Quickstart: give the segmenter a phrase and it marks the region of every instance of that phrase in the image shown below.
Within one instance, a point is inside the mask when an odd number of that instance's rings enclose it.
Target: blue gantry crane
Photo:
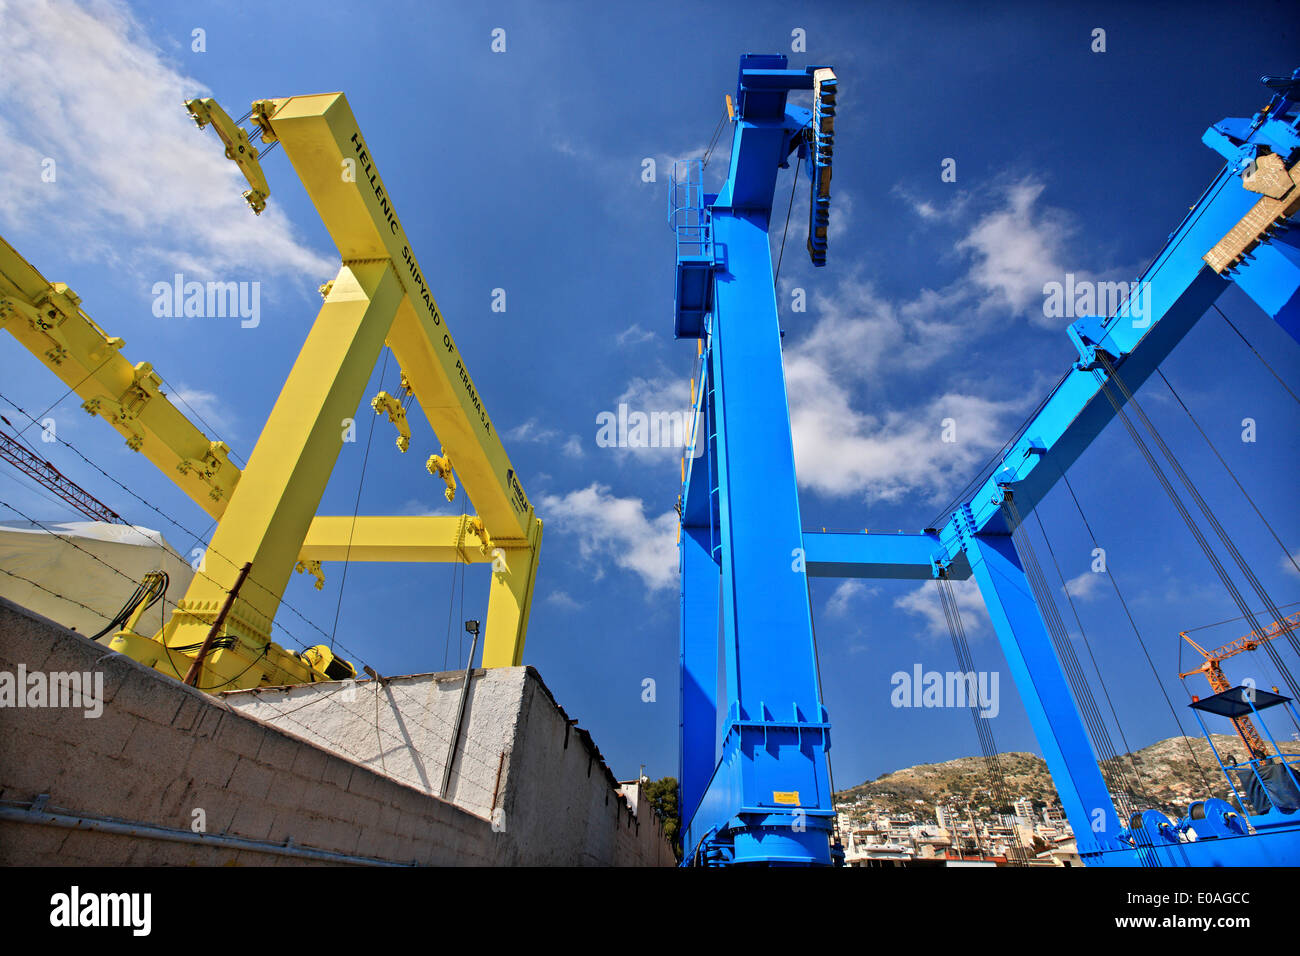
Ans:
[[[1066,329],[1079,357],[967,498],[959,499],[940,526],[915,534],[815,533],[802,531],[769,236],[776,175],[795,155],[810,181],[808,250],[814,265],[825,265],[837,79],[829,67],[790,68],[782,55],[745,55],[728,112],[734,128],[729,174],[719,194],[706,193],[699,160],[674,168],[670,216],[676,235],[675,335],[699,343],[693,449],[683,461],[679,550],[681,581],[681,802],[685,864],[831,864],[835,859],[829,766],[830,724],[822,700],[808,586],[809,576],[954,581],[974,576],[1087,865],[1234,865],[1300,863],[1300,823],[1286,796],[1296,757],[1269,756],[1280,784],[1253,816],[1220,800],[1198,800],[1178,822],[1153,809],[1129,814],[1109,790],[1099,765],[1091,700],[1022,522],[1108,423],[1120,418],[1238,603],[1249,610],[1168,475],[1178,479],[1267,605],[1269,599],[1132,395],[1232,282],[1300,342],[1300,132],[1300,74],[1264,78],[1273,98],[1251,118],[1224,119],[1207,130],[1202,140],[1227,160],[1223,168],[1113,314],[1079,318]],[[1234,714],[1258,699],[1238,687],[1197,704],[1197,714]],[[812,109],[787,103],[792,91],[812,91]]]

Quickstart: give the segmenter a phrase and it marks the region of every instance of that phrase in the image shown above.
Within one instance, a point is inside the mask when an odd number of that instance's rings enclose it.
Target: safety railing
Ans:
[[[704,206],[702,159],[674,160],[670,188],[670,225],[676,235],[676,252],[678,261],[693,259],[711,260],[713,252],[710,218]]]

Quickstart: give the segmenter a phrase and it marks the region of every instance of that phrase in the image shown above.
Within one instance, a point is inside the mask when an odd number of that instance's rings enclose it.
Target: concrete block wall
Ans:
[[[432,865],[498,865],[516,863],[653,863],[660,857],[622,835],[608,851],[593,857],[585,842],[566,846],[521,832],[511,824],[511,795],[502,790],[506,829],[492,828],[490,799],[465,783],[459,785],[468,810],[384,771],[389,757],[403,774],[440,784],[441,766],[434,776],[417,751],[402,765],[401,726],[432,719],[398,702],[391,739],[369,745],[379,772],[366,765],[367,754],[329,747],[291,732],[308,711],[280,717],[290,730],[258,720],[231,701],[218,699],[183,685],[0,598],[0,672],[87,672],[103,674],[103,714],[92,719],[79,707],[0,707],[0,865],[292,865],[378,861]],[[194,810],[204,810],[206,837],[193,836]],[[480,726],[491,721],[492,707],[479,707]],[[521,669],[514,669],[521,699],[526,686]],[[317,685],[317,694],[337,691],[334,685]],[[472,777],[483,788],[484,771]],[[74,830],[55,822],[82,824]]]
[[[533,668],[513,667],[471,672],[465,718],[453,760],[446,800],[491,821],[504,838],[509,861],[534,865],[675,865],[675,859],[657,818],[648,808],[638,816],[589,735],[569,719]],[[431,795],[439,795],[464,680],[463,671],[281,688],[263,688],[222,694],[223,699],[240,711],[334,751],[346,753],[362,765]]]
[[[559,705],[535,671],[527,667],[528,678],[517,748],[510,769],[514,784],[510,789],[506,806],[507,820],[513,820],[523,849],[543,862],[558,862],[555,855],[560,846],[580,846],[587,862],[633,857],[661,867],[677,863],[659,821],[644,801],[641,814],[628,802],[588,732],[576,726]]]
[[[429,795],[442,797],[475,815],[490,819],[498,805],[502,781],[502,755],[515,747],[525,685],[525,667],[474,672],[471,680],[466,715],[447,793],[443,795],[441,785],[464,678],[464,671],[349,682],[334,682],[227,692],[220,699],[240,712],[330,750]]]

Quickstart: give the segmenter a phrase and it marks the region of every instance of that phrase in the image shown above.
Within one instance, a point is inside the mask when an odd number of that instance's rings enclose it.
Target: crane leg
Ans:
[[[1011,538],[1005,535],[976,535],[966,549],[970,564],[993,625],[1078,843],[1079,853],[1086,857],[1103,849],[1116,849],[1121,826],[1093,750]]]
[[[223,630],[235,640],[205,657],[202,687],[230,681],[232,687],[256,685],[264,672],[271,681],[297,682],[311,679],[310,671],[293,656],[270,644],[270,632],[273,619],[343,443],[344,421],[354,416],[404,292],[388,262],[344,263],[278,398],[207,549],[202,572],[196,575],[161,636],[161,643],[173,649],[200,645],[244,562],[252,562],[252,570],[226,620]],[[259,667],[251,665],[265,655]]]

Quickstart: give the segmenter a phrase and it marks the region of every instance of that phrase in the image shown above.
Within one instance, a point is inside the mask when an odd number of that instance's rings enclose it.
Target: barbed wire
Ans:
[[[204,552],[213,554],[228,562],[233,568],[241,565],[208,544],[205,538],[133,490],[104,469],[70,442],[54,434],[55,441],[67,447],[98,472],[174,526],[202,545]],[[247,580],[271,597],[328,641],[332,636],[304,614],[282,595],[278,595],[253,577]],[[1,392],[0,398],[35,424],[40,424],[28,412]],[[339,641],[333,641],[345,654],[365,665],[371,663]],[[277,621],[273,623],[302,648],[306,649],[310,646]],[[205,572],[196,568],[195,573],[201,574],[224,590],[229,590]]]

